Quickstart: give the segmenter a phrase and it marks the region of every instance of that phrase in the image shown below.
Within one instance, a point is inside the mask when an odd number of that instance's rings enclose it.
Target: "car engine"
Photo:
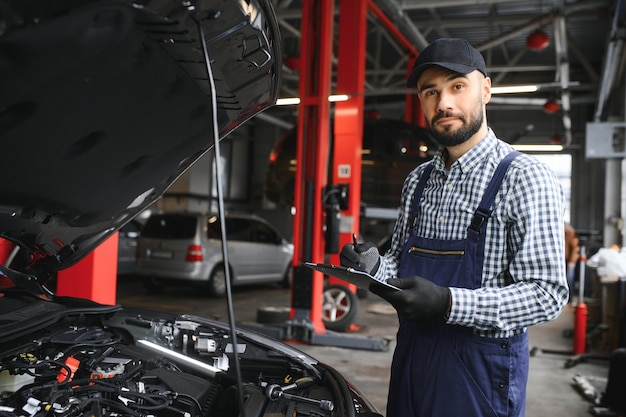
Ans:
[[[100,315],[93,317],[87,315],[71,316],[36,332],[36,339],[31,334],[12,340],[9,349],[1,344],[0,375],[0,416],[168,416],[314,416],[318,417],[335,415],[332,392],[321,381],[325,380],[324,371],[289,358],[281,353],[247,340],[237,341],[237,358],[241,365],[244,412],[240,407],[237,379],[231,364],[235,359],[232,340],[226,329],[199,322],[192,318],[154,319],[138,314],[117,313],[101,321]]]

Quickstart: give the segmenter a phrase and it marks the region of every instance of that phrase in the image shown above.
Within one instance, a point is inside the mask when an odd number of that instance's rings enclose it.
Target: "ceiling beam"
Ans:
[[[404,10],[416,10],[434,8],[440,8],[460,6],[496,5],[498,4],[518,2],[520,0],[402,0],[398,6]],[[585,6],[589,6],[591,8],[595,8],[609,5],[609,0],[599,0],[593,1],[589,0],[585,2]],[[558,2],[552,2],[556,4]]]

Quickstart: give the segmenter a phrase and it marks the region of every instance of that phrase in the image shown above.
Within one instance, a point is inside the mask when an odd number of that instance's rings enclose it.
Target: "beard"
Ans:
[[[469,124],[467,118],[463,115],[459,115],[447,112],[438,114],[430,121],[430,131],[433,137],[443,146],[453,146],[461,144],[468,140],[479,131],[483,123],[484,117],[482,109],[482,106],[477,106],[475,111],[471,114]],[[451,126],[443,126],[443,130],[439,130],[435,128],[436,121],[446,117],[457,117],[463,122],[462,126],[456,130],[452,130]]]

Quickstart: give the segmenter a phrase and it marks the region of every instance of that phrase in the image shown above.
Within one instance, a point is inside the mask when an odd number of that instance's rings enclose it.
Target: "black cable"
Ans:
[[[120,402],[102,398],[89,398],[89,399],[80,403],[80,409],[84,410],[92,404],[98,405],[102,404],[112,408],[136,417],[145,417],[146,415],[145,413],[141,413],[126,406]]]
[[[211,94],[211,104],[212,112],[214,148],[216,169],[216,182],[218,194],[218,216],[220,220],[222,239],[222,250],[225,273],[227,303],[232,347],[233,345],[234,364],[237,383],[237,392],[239,408],[241,417],[245,417],[245,413],[243,391],[243,384],[238,355],[237,340],[233,306],[231,283],[230,276],[226,235],[226,228],[224,215],[225,211],[224,207],[222,183],[220,178],[221,166],[217,110],[216,89],[204,33],[200,22],[196,21],[198,31],[200,35],[203,54],[207,70]]]

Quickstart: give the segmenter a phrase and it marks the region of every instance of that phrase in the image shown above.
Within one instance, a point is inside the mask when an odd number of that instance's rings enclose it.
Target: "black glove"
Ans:
[[[378,295],[389,302],[397,311],[402,316],[410,320],[420,320],[435,316],[439,316],[443,317],[448,314],[451,304],[451,294],[449,288],[440,286],[426,279],[416,276],[400,279],[388,279],[387,283],[392,285],[401,289],[400,291],[388,288],[378,284],[371,284],[369,290]]]
[[[378,269],[380,262],[380,255],[376,245],[370,242],[360,243],[355,245],[351,243],[344,245],[340,254],[340,264],[345,267],[349,267],[374,275]]]

